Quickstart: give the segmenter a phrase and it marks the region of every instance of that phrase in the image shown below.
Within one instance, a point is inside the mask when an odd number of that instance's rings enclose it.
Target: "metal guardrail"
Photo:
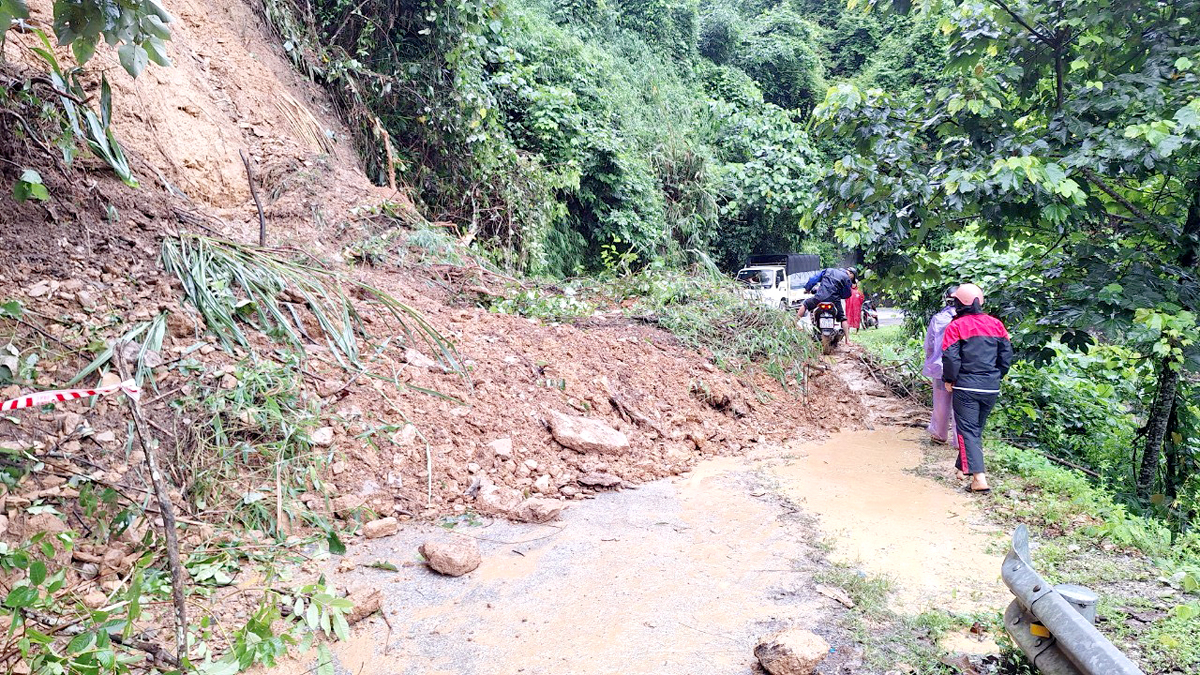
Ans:
[[[1016,597],[1004,614],[1006,632],[1044,675],[1145,675],[1142,671],[1094,628],[1096,595],[1087,589],[1069,585],[1049,586],[1034,569],[1030,561],[1028,529],[1021,524],[1014,533],[1011,548],[1002,565],[1002,579]]]

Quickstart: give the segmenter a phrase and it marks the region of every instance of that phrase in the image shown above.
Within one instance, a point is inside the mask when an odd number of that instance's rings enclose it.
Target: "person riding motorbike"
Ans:
[[[853,285],[858,275],[858,269],[852,266],[845,268],[829,268],[823,269],[812,275],[805,285],[805,291],[813,294],[800,305],[796,319],[800,319],[823,302],[831,302],[834,306],[847,344],[849,344],[849,326],[842,301],[850,297]]]

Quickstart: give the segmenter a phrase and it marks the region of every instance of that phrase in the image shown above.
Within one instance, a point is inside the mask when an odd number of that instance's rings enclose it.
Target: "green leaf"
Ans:
[[[80,37],[71,41],[71,49],[77,63],[82,66],[86,64],[93,56],[96,50],[97,40]]]
[[[340,612],[332,615],[333,632],[339,640],[344,641],[349,640],[349,629],[348,624],[344,616]]]
[[[0,303],[0,317],[15,319],[20,319],[23,315],[23,308],[21,304],[18,300],[9,300],[3,303]]]
[[[123,68],[134,78],[138,77],[145,68],[148,62],[148,55],[146,49],[139,45],[131,43],[127,43],[118,48],[118,55],[119,61]]]
[[[369,567],[393,572],[398,572],[399,570],[395,564],[387,561],[376,561],[367,566]]]
[[[156,36],[151,36],[141,44],[146,50],[149,60],[160,66],[167,67],[171,66],[171,62],[166,53],[166,47],[162,39]]]
[[[35,587],[29,586],[18,586],[10,591],[4,602],[4,606],[8,607],[12,609],[17,609],[31,606],[37,599],[39,595],[38,591]]]
[[[29,579],[31,584],[35,586],[39,586],[46,580],[47,570],[45,564],[40,560],[32,563],[29,569]]]
[[[322,643],[318,647],[318,659],[316,669],[316,675],[335,675],[335,670],[333,656],[328,646]]]
[[[1190,58],[1184,56],[1179,58],[1175,61],[1174,65],[1177,70],[1183,71],[1188,70],[1193,67],[1194,63]]]
[[[335,532],[331,530],[327,535],[327,541],[329,552],[334,555],[344,555],[346,551],[346,547]]]
[[[67,655],[74,655],[79,654],[89,649],[95,644],[96,636],[94,632],[89,631],[78,635],[69,642],[66,649]]]

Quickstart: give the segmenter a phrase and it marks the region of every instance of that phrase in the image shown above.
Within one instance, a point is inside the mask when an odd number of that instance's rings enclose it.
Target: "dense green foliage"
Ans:
[[[432,0],[421,4],[373,7],[339,0],[289,4],[276,0],[273,13],[295,56],[317,78],[352,89],[379,121],[397,152],[382,165],[373,157],[378,180],[398,169],[431,219],[449,220],[498,251],[514,268],[554,276],[679,264],[695,249],[710,254],[725,268],[736,267],[748,253],[771,250],[818,250],[833,262],[845,254],[825,227],[801,231],[797,224],[815,202],[818,170],[834,147],[817,147],[807,134],[810,111],[823,99],[831,76],[852,77],[867,69],[872,53],[910,20],[885,20],[826,3],[642,0],[608,4],[571,0],[510,0],[463,4]],[[891,39],[889,54],[909,53],[910,43]],[[368,146],[384,138],[374,129]]]
[[[1194,339],[1200,291],[1196,270],[1200,257],[1200,49],[1193,23],[1200,15],[1200,4],[1126,0],[1055,7],[1040,2],[951,4],[938,24],[947,37],[944,81],[924,100],[846,83],[833,88],[816,114],[823,134],[854,149],[831,165],[823,180],[825,198],[813,216],[835,220],[842,240],[870,248],[881,267],[897,271],[900,289],[927,309],[942,287],[958,278],[980,280],[992,291],[991,305],[1012,326],[1020,351],[1034,363],[1069,360],[1062,349],[1083,354],[1096,345],[1122,345],[1120,378],[1133,380],[1116,398],[1132,416],[1136,437],[1120,438],[1126,423],[1113,421],[1113,441],[1101,446],[1125,445],[1123,457],[1095,458],[1098,466],[1121,463],[1126,470],[1120,489],[1136,493],[1142,506],[1168,504],[1185,524],[1191,515],[1176,510],[1194,497],[1179,496],[1200,468],[1192,449],[1189,404],[1200,359],[1200,347]],[[1068,367],[1051,381],[1026,382],[1038,390],[1034,401],[1055,401],[1051,407],[1073,407],[1062,380],[1071,381]],[[1063,434],[1073,421],[1051,417],[1050,427]],[[1046,442],[1055,450],[1064,440],[1056,435]]]

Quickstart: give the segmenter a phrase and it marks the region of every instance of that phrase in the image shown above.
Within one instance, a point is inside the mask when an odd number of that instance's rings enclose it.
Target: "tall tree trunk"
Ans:
[[[1179,398],[1178,394],[1173,400],[1164,436],[1164,443],[1166,447],[1165,495],[1173,502],[1178,492],[1178,487],[1182,480],[1182,469],[1180,465],[1180,451],[1179,444],[1174,441],[1172,437],[1179,427]]]
[[[1200,178],[1189,185],[1192,196],[1182,233],[1181,241],[1183,249],[1180,259],[1180,265],[1185,269],[1194,269],[1200,261]]]
[[[1172,368],[1168,358],[1164,357],[1161,361],[1156,395],[1149,414],[1144,452],[1137,482],[1137,495],[1144,500],[1149,499],[1159,466],[1164,441],[1179,382],[1179,370]]]

